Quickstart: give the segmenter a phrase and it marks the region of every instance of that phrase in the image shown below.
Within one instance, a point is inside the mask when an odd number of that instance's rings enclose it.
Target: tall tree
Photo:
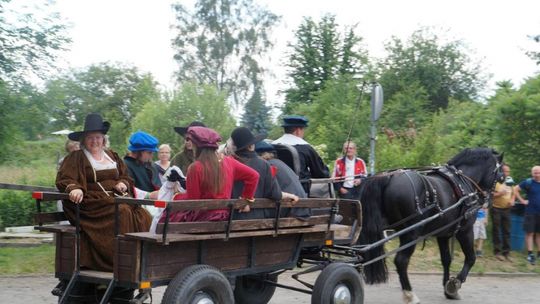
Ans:
[[[251,0],[197,0],[194,11],[190,12],[181,4],[175,4],[173,8],[176,14],[176,27],[177,33],[172,45],[176,51],[174,58],[180,66],[176,74],[178,82],[191,81],[214,85],[218,90],[227,92],[235,105],[243,105],[254,93],[259,84],[260,77],[253,77],[253,74],[259,75],[265,71],[260,63],[266,51],[270,49],[273,45],[269,37],[271,30],[279,21],[280,17],[256,4]]]
[[[177,153],[179,151],[181,142],[179,135],[172,128],[176,126],[185,126],[195,120],[203,122],[209,127],[214,129],[220,133],[225,141],[234,127],[236,122],[230,113],[230,108],[227,102],[227,96],[226,92],[221,92],[211,85],[200,85],[188,82],[183,84],[180,89],[176,92],[172,96],[160,101],[154,101],[147,103],[137,115],[133,121],[132,130],[142,129],[149,132],[157,137],[161,143],[169,143]]]
[[[445,43],[427,28],[423,28],[413,33],[407,42],[395,37],[385,46],[389,55],[382,61],[379,67],[381,72],[380,82],[384,88],[385,99],[390,100],[397,93],[414,84],[423,87],[427,94],[431,104],[432,111],[442,108],[447,108],[450,98],[462,101],[474,100],[485,82],[481,75],[481,65],[473,61],[466,51],[464,44],[460,41],[452,41]]]
[[[84,117],[90,112],[99,112],[112,124],[110,133],[111,141],[114,147],[124,148],[125,141],[131,130],[131,121],[147,102],[161,99],[156,83],[151,75],[142,73],[136,68],[110,64],[102,63],[90,66],[83,70],[50,81],[46,86],[45,96],[51,103],[55,101],[56,105],[52,110],[52,114],[55,119],[54,125],[59,128],[80,128],[84,121]]]
[[[351,75],[366,74],[368,70],[367,65],[367,53],[360,49],[361,38],[354,33],[355,26],[346,29],[342,35],[339,31],[339,26],[335,21],[335,17],[331,15],[324,15],[318,23],[309,17],[305,18],[295,33],[295,42],[289,44],[290,52],[288,60],[288,75],[291,81],[291,87],[285,90],[286,95],[285,112],[291,112],[296,105],[313,103],[314,94],[321,91],[328,80],[334,80],[343,75]]]
[[[260,89],[256,89],[252,96],[245,105],[244,110],[244,114],[242,115],[241,124],[254,132],[258,134],[268,134],[271,126],[270,117],[270,109],[265,103]]]
[[[534,51],[530,50],[532,51],[527,51],[526,53],[531,59],[535,61],[537,65],[540,65],[540,51]],[[536,35],[534,36],[530,36],[530,40],[531,39],[537,43],[540,43],[540,35]]]
[[[63,50],[72,41],[66,35],[66,25],[57,13],[51,12],[50,1],[42,1],[34,6],[34,10],[21,6],[16,12],[10,8],[10,0],[0,0],[0,80],[14,84],[20,84],[27,77],[31,75],[44,78],[48,75],[48,71],[53,68],[59,52]]]
[[[518,90],[512,90],[508,91],[507,88],[500,88],[497,92],[496,96],[490,101],[490,106],[494,108],[494,115],[496,119],[493,122],[494,136],[501,151],[505,151],[505,159],[514,169],[515,177],[522,178],[530,176],[530,168],[534,165],[540,163],[540,158],[538,154],[538,143],[540,140],[540,130],[538,127],[540,124],[540,75],[527,80]]]

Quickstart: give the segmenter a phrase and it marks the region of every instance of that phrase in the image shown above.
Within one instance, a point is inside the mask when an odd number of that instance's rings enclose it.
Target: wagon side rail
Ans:
[[[357,239],[361,228],[361,210],[359,201],[332,199],[300,199],[296,204],[289,201],[275,201],[267,199],[258,199],[249,206],[253,209],[269,208],[275,210],[275,218],[234,220],[234,210],[241,208],[246,205],[246,201],[241,199],[217,200],[194,200],[172,201],[155,201],[122,197],[118,197],[114,199],[116,204],[145,205],[152,205],[164,209],[165,218],[163,223],[158,224],[156,234],[161,235],[161,243],[168,244],[167,234],[196,233],[224,233],[224,238],[228,239],[233,231],[241,231],[272,229],[275,235],[279,234],[282,229],[323,224],[327,226],[327,233],[329,232],[335,217],[341,205],[349,213],[346,217],[347,224],[352,226],[352,232],[348,235],[349,243]],[[203,210],[215,210],[217,209],[229,209],[229,217],[226,221],[214,222],[191,222],[173,223],[169,222],[169,215],[174,211]],[[327,215],[315,216],[305,219],[300,219],[292,217],[281,217],[281,210],[285,208],[327,208],[329,211]]]

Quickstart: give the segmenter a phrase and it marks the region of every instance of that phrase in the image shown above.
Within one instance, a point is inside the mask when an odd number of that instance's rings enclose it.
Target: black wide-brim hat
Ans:
[[[174,127],[174,130],[183,137],[185,137],[186,134],[189,127],[197,126],[201,127],[205,127],[207,126],[203,123],[198,121],[192,121],[188,126],[184,127]]]
[[[91,132],[100,132],[106,134],[110,128],[110,124],[108,121],[104,121],[101,115],[97,113],[91,113],[86,116],[84,125],[84,129],[81,131],[76,131],[68,134],[68,139],[75,141],[80,141],[81,136],[86,133]]]
[[[249,146],[249,145],[254,144],[266,138],[266,134],[260,134],[256,136],[254,136],[252,132],[249,129],[245,127],[239,127],[235,129],[232,131],[231,136],[237,151],[243,150],[244,149]]]

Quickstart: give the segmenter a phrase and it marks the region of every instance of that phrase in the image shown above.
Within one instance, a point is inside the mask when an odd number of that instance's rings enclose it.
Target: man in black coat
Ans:
[[[306,127],[308,126],[308,120],[306,117],[297,115],[288,115],[283,117],[283,121],[284,135],[272,142],[272,144],[286,144],[294,147],[298,151],[300,166],[299,176],[305,191],[309,197],[311,183],[308,180],[312,178],[329,178],[329,169],[323,162],[321,158],[311,145],[303,139]]]
[[[260,177],[254,198],[267,198],[275,201],[279,201],[283,199],[291,199],[297,201],[298,197],[291,194],[282,192],[280,187],[270,165],[266,161],[259,157],[255,151],[255,143],[263,139],[266,136],[262,135],[254,136],[250,130],[244,127],[238,127],[230,134],[234,145],[235,157],[241,162],[257,171]],[[254,209],[247,213],[239,213],[235,214],[235,218],[239,219],[244,218],[262,218],[273,217],[273,209]],[[242,192],[244,186],[242,182],[235,182],[233,188],[232,198],[238,198]]]

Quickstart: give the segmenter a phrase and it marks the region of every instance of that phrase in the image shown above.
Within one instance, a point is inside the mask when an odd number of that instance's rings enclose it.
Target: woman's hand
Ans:
[[[288,200],[292,202],[292,205],[294,205],[299,201],[299,197],[296,195],[290,193],[284,192],[282,192],[282,200]]]
[[[115,189],[116,190],[121,193],[123,193],[127,191],[127,186],[122,182],[117,183],[114,187]]]
[[[149,199],[153,200],[157,200],[159,195],[159,191],[152,191],[154,192],[150,192],[149,195]]]
[[[73,202],[77,204],[81,203],[83,199],[83,191],[80,189],[75,189],[71,191],[70,191],[69,195],[69,199]]]

